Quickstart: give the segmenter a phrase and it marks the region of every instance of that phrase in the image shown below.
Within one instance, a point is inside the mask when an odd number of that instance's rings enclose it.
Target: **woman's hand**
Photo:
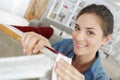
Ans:
[[[29,55],[33,53],[35,53],[39,52],[42,47],[45,46],[51,47],[51,45],[48,39],[39,34],[38,34],[34,32],[28,32],[24,33],[24,34],[21,38],[21,42],[23,46],[24,50],[23,48],[23,52]]]
[[[57,75],[57,80],[85,80],[84,75],[82,74],[75,68],[74,67],[63,60],[60,60],[56,65],[55,71]]]

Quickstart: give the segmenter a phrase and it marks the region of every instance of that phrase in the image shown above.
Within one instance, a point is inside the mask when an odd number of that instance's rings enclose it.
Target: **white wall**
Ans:
[[[14,13],[18,15],[23,17],[26,12],[26,11],[31,0],[0,0],[0,10],[3,10]]]

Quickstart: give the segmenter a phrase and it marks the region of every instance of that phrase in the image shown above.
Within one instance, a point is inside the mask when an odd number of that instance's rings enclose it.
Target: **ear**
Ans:
[[[108,36],[104,38],[104,42],[103,45],[106,45],[111,39],[112,38],[112,34],[108,35]]]

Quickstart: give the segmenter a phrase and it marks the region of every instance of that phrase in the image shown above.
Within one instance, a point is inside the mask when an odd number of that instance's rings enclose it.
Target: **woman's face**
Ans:
[[[103,37],[103,32],[100,26],[100,19],[97,15],[90,13],[86,13],[84,14],[79,17],[75,26],[75,28],[72,34],[73,38],[74,46],[74,51],[76,55],[93,55],[91,54],[95,55],[96,51],[103,45],[108,42],[108,38],[107,37]]]

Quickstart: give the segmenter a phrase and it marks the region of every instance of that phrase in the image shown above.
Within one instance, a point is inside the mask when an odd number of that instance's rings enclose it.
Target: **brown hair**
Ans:
[[[90,4],[92,5],[89,5],[82,9],[78,15],[77,18],[79,18],[82,14],[87,13],[92,13],[97,15],[101,20],[101,28],[103,31],[104,36],[103,34],[104,37],[108,36],[108,35],[113,33],[113,31],[114,21],[113,16],[111,12],[106,6],[102,5]]]

